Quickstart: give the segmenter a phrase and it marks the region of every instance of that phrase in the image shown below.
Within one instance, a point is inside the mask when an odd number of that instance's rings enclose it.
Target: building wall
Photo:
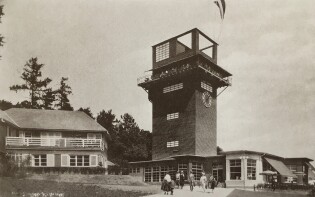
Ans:
[[[207,107],[203,104],[202,97],[204,90],[199,91],[197,90],[195,91],[196,103],[196,155],[207,156],[213,156],[217,155],[217,106],[216,99],[214,95],[216,95],[216,91],[215,90],[212,94],[212,103],[210,107]]]
[[[245,154],[247,155],[241,154],[234,154],[232,155],[227,155],[226,158],[226,183],[227,187],[252,187],[260,183],[264,183],[264,179],[263,175],[258,175],[263,171],[262,160],[262,159],[260,155],[250,154]],[[241,179],[239,180],[231,180],[230,175],[230,160],[236,159],[240,159],[241,157]],[[247,160],[250,159],[256,160],[256,180],[249,180],[247,177]]]
[[[90,164],[91,162],[91,155],[96,155],[97,157],[95,166],[98,166],[99,161],[100,163],[101,161],[104,167],[106,160],[107,162],[107,157],[104,153],[103,151],[76,151],[74,150],[70,151],[64,150],[60,151],[52,150],[9,150],[8,153],[11,154],[19,155],[21,154],[23,159],[26,159],[28,155],[31,155],[31,166],[35,167],[34,164],[34,160],[33,156],[36,155],[46,155],[47,159],[47,166],[44,167],[59,167],[64,166],[60,163],[62,163],[62,155],[69,155],[67,156],[74,155],[89,155],[90,157]],[[102,161],[101,157],[102,158],[104,159]]]
[[[163,87],[168,86],[166,85],[161,87],[157,89],[152,93],[153,117],[153,134],[152,156],[153,160],[166,158],[170,156],[176,155],[189,154],[195,154],[195,123],[196,125],[195,116],[195,95],[193,89],[189,84],[184,82],[184,88],[182,89],[167,93],[163,93]],[[179,147],[167,148],[167,142],[171,141],[179,141]],[[167,120],[167,114],[176,113],[177,111],[180,117],[172,120]],[[169,85],[175,84],[180,82],[174,82]]]

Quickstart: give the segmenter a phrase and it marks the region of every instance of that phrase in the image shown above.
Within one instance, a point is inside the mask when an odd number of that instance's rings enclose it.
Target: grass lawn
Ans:
[[[268,191],[259,191],[253,192],[255,191],[250,191],[235,189],[233,192],[228,195],[228,197],[300,197],[304,196],[303,197],[307,196],[307,192],[303,191],[295,191],[291,190],[285,191],[274,191],[276,192]]]
[[[146,195],[150,194],[155,193],[155,186],[137,186],[115,185],[107,186],[109,185],[90,183],[68,182],[63,182],[48,180],[19,179],[6,177],[0,177],[0,197],[26,196],[31,196],[42,197],[46,196],[53,197],[83,197],[87,196],[96,197],[101,197],[105,196],[112,197],[134,197]]]

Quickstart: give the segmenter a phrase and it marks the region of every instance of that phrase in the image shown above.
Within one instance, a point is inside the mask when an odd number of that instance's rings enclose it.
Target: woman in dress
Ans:
[[[200,183],[204,192],[205,192],[206,185],[207,181],[207,179],[204,172],[202,172],[202,175],[200,179]]]

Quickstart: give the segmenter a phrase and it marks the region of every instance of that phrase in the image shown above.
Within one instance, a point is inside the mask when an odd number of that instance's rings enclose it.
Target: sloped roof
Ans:
[[[0,110],[0,121],[4,123],[8,123],[14,126],[18,127],[18,125],[13,121],[15,120],[11,119],[5,111]]]
[[[101,131],[106,132],[106,129],[105,129],[90,117],[83,112],[79,111],[74,111],[52,110],[32,109],[16,108],[12,108],[5,111],[7,115],[15,122],[17,126],[23,129],[49,130],[63,130],[86,131]]]

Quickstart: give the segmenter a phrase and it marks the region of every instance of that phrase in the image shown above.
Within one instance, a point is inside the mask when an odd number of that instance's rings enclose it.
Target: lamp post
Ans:
[[[246,178],[245,169],[246,169],[245,164],[245,159],[248,159],[249,157],[244,155],[239,157],[242,161],[243,159],[243,175],[244,187],[244,191],[245,189],[245,176]]]

